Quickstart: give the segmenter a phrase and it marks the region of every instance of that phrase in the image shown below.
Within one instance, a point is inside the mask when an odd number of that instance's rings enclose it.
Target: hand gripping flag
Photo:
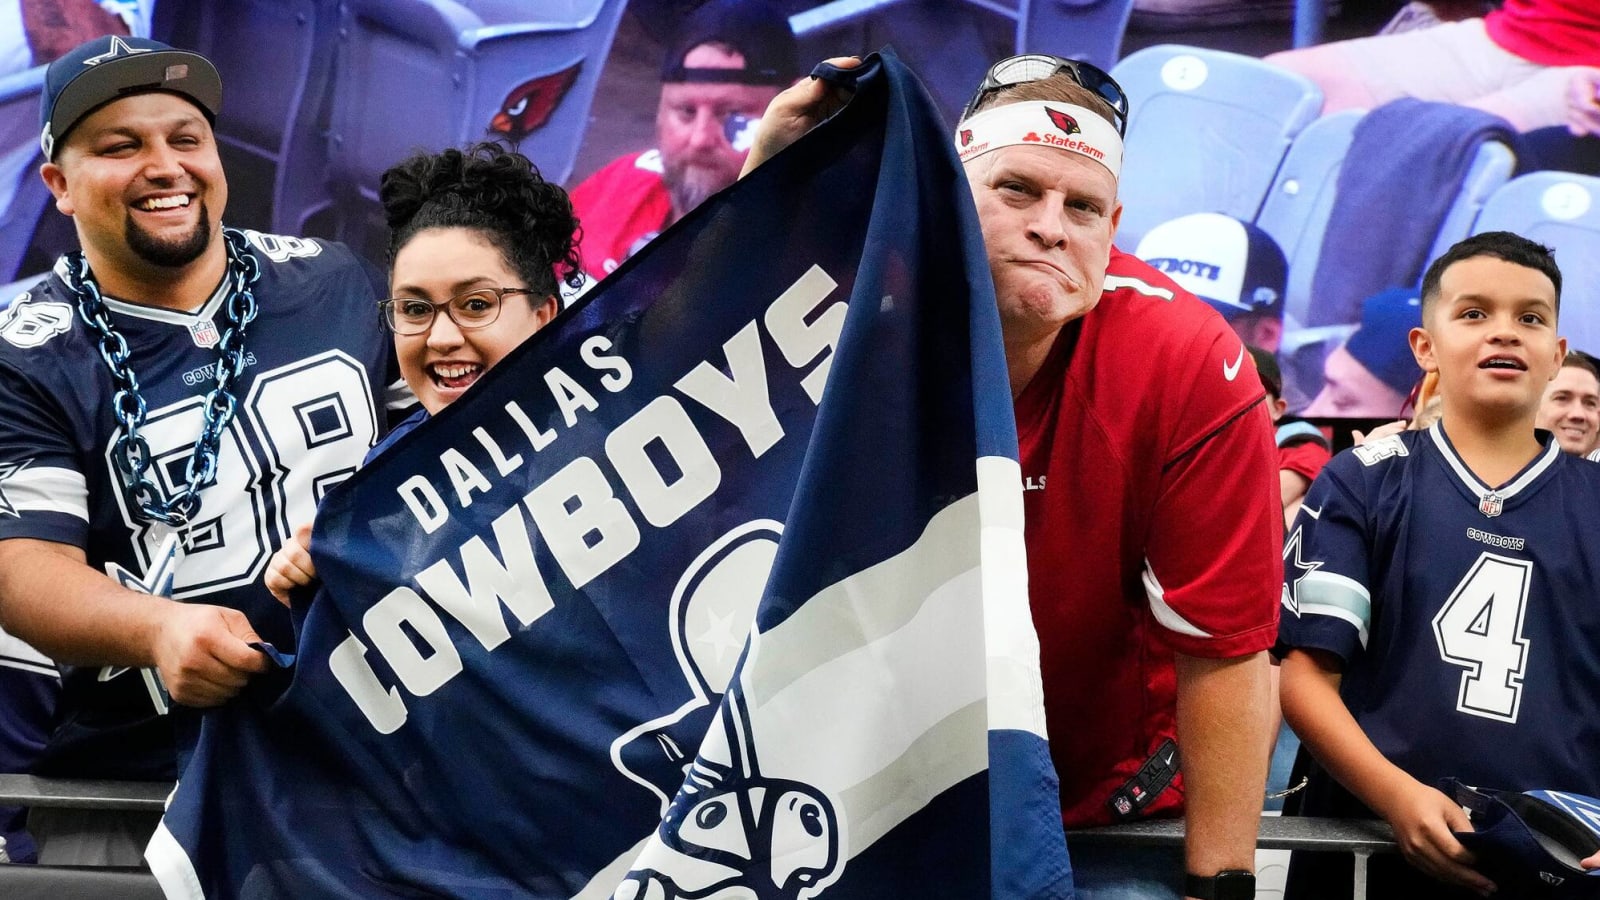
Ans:
[[[887,53],[863,65],[852,102],[811,134],[669,230],[567,313],[500,363],[464,398],[403,438],[323,500],[311,546],[324,589],[296,613],[299,643],[290,685],[270,699],[262,690],[211,714],[147,857],[170,898],[523,897],[640,900],[934,897],[1059,898],[1072,894],[1055,781],[1045,742],[1036,642],[1027,605],[1019,469],[998,317],[970,191],[932,106],[900,62]]]

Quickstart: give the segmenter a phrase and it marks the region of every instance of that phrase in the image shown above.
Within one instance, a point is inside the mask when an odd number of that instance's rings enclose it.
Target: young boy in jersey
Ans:
[[[1370,861],[1368,898],[1486,896],[1496,888],[1452,833],[1472,829],[1463,809],[1435,786],[1450,775],[1466,784],[1517,791],[1545,788],[1593,795],[1600,791],[1600,773],[1590,752],[1600,741],[1600,605],[1593,601],[1600,546],[1577,538],[1592,531],[1600,499],[1600,468],[1563,453],[1548,431],[1534,429],[1543,390],[1559,369],[1567,347],[1556,331],[1561,277],[1548,249],[1514,234],[1496,231],[1465,239],[1429,266],[1422,285],[1422,325],[1409,333],[1412,352],[1424,370],[1437,373],[1443,418],[1426,430],[1394,434],[1335,456],[1311,488],[1286,542],[1284,602],[1277,653],[1282,659],[1282,703],[1286,718],[1319,763],[1300,810],[1305,816],[1377,816],[1390,822],[1405,859],[1379,854]],[[1349,854],[1295,854],[1285,897],[1351,897]]]

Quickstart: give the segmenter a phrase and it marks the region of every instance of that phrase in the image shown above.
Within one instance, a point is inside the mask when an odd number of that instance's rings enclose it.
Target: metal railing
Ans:
[[[161,812],[172,787],[171,783],[53,779],[24,775],[0,775],[0,806],[14,806]],[[1347,852],[1354,855],[1354,900],[1365,898],[1367,862],[1372,854],[1398,852],[1390,828],[1380,821],[1268,816],[1262,818],[1257,847],[1264,850],[1301,850]],[[154,877],[142,871],[77,867],[0,865],[0,895],[10,900],[91,900],[95,898],[161,898]],[[1180,819],[1166,819],[1066,832],[1070,845],[1181,846],[1184,839],[1184,822]]]

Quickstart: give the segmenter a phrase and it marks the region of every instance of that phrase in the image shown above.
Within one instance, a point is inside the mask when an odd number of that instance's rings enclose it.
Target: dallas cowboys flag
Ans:
[[[670,230],[490,373],[471,392],[331,493],[320,509],[312,548],[325,589],[298,611],[298,660],[281,695],[249,697],[211,715],[148,856],[169,897],[679,898],[1069,897],[1072,886],[1043,728],[1036,645],[1026,601],[1019,474],[997,313],[970,194],[940,121],[906,69],[888,54],[864,65],[855,97],[834,119]]]

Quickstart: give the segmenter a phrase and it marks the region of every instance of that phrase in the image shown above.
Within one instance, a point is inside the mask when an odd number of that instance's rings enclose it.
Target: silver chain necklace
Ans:
[[[137,377],[128,364],[130,351],[124,338],[113,328],[108,311],[82,251],[66,255],[68,284],[76,297],[79,316],[96,333],[99,352],[114,382],[113,412],[122,432],[113,445],[112,459],[134,515],[181,529],[196,517],[201,505],[200,491],[215,480],[221,436],[236,412],[237,400],[230,390],[244,368],[244,345],[247,327],[258,313],[251,286],[260,276],[260,266],[240,231],[223,229],[228,261],[228,295],[223,306],[226,327],[220,338],[213,387],[202,402],[204,425],[186,467],[186,484],[170,499],[163,499],[160,488],[147,474],[151,461],[150,447],[140,431],[146,420],[147,409]]]

